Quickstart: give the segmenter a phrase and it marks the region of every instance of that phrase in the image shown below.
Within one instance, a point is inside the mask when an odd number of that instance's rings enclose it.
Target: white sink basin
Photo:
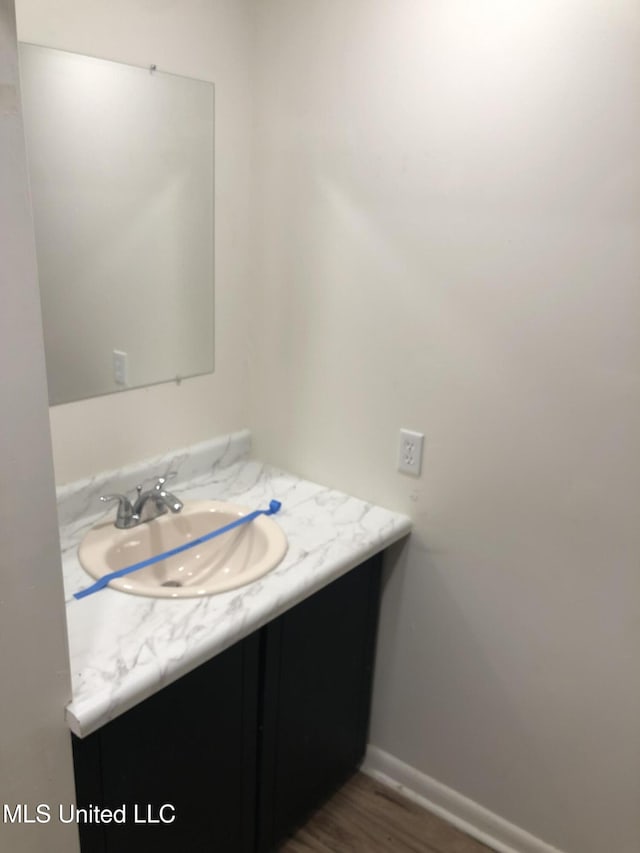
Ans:
[[[127,593],[162,598],[179,598],[207,596],[245,585],[268,573],[282,560],[288,546],[285,534],[272,518],[262,515],[227,533],[144,568],[110,581],[109,586]],[[167,514],[127,530],[116,529],[112,518],[93,527],[81,543],[78,554],[81,565],[94,578],[98,579],[104,575],[142,561],[196,539],[249,513],[250,509],[219,501],[186,501],[183,510],[177,514]]]

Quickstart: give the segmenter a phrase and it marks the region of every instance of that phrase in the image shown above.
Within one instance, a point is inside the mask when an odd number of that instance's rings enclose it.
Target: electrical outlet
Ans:
[[[419,476],[421,471],[423,448],[424,438],[424,434],[404,429],[400,429],[400,436],[398,470],[401,472]]]
[[[129,384],[128,375],[128,354],[123,351],[113,350],[113,374],[114,382],[119,385],[126,386]]]

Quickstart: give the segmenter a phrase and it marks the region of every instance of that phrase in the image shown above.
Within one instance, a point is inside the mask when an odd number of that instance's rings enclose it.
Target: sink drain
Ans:
[[[170,580],[161,584],[162,587],[181,587],[182,583],[178,581],[174,581]]]

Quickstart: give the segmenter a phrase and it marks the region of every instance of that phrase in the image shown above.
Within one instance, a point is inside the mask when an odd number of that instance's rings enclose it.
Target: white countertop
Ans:
[[[250,433],[242,432],[59,489],[58,499],[73,697],[65,712],[71,731],[83,737],[246,636],[379,551],[410,533],[410,518],[299,478],[249,458]],[[77,546],[96,519],[115,513],[112,505],[105,514],[97,496],[112,491],[130,491],[137,482],[148,484],[172,469],[178,474],[169,487],[183,500],[222,499],[253,509],[267,507],[271,498],[283,502],[276,519],[288,537],[289,550],[276,569],[249,585],[209,597],[168,600],[131,595],[108,588],[78,601],[72,595],[92,582],[77,560]]]

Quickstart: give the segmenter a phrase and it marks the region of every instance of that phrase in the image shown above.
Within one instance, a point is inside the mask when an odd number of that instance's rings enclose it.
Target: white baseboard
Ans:
[[[369,745],[362,768],[362,772],[395,789],[404,796],[424,807],[499,853],[558,853],[562,852],[507,821],[459,793],[376,747]]]

